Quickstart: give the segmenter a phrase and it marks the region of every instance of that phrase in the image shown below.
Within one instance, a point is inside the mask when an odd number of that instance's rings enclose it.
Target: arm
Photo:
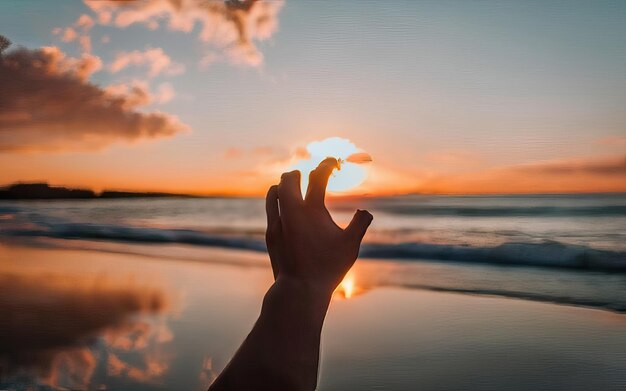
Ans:
[[[266,240],[275,279],[274,283],[265,295],[260,315],[252,330],[228,365],[211,386],[209,391],[262,389],[273,390],[314,390],[317,382],[320,337],[323,323],[333,291],[356,260],[362,238],[373,218],[367,211],[358,211],[345,231],[335,224],[324,204],[326,186],[330,175],[337,166],[337,160],[327,157],[310,175],[306,198],[302,197],[300,187],[300,172],[294,171],[283,174],[279,185],[270,187],[266,200],[266,210],[268,221]]]

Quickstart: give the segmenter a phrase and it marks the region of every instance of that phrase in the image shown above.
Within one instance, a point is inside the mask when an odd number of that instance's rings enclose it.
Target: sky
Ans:
[[[0,3],[0,33],[13,43],[1,54],[0,77],[0,185],[20,181],[46,181],[53,184],[91,188],[229,195],[261,195],[290,168],[310,167],[311,145],[336,136],[373,159],[359,171],[363,178],[348,194],[452,193],[456,194],[626,191],[626,1],[309,1],[301,0],[242,2],[197,0],[136,2],[24,1]]]

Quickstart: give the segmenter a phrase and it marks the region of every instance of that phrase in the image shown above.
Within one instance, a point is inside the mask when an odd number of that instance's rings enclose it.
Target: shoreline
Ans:
[[[574,270],[562,269],[546,269],[519,265],[515,267],[478,263],[450,262],[424,259],[413,262],[393,259],[367,259],[359,259],[350,273],[357,278],[357,290],[363,293],[384,288],[397,288],[412,291],[439,292],[481,297],[489,297],[551,304],[561,306],[594,309],[626,316],[626,274],[590,275]],[[9,242],[0,240],[0,245],[18,252],[31,250],[102,254],[135,257],[148,261],[187,262],[210,266],[214,265],[242,269],[269,270],[269,261],[264,253],[242,249],[215,247],[203,247],[181,244],[146,244],[91,241],[72,239],[47,239],[33,242]],[[591,282],[604,284],[611,282],[617,288],[612,294],[613,300],[600,300],[580,292],[568,295],[542,292],[542,287],[554,278],[565,279],[565,284],[587,283]],[[475,282],[486,280],[500,281],[500,288]],[[466,285],[450,284],[448,280],[464,279]],[[420,279],[410,279],[414,275],[426,275]],[[518,280],[525,280],[519,287]],[[441,275],[447,276],[441,280]]]

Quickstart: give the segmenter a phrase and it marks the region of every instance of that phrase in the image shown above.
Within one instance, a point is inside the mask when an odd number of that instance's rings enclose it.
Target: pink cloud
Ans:
[[[76,26],[81,28],[85,30],[89,30],[93,27],[95,23],[94,21],[89,15],[83,14],[78,19],[75,23]]]
[[[151,104],[155,100],[149,90],[148,83],[141,81],[134,81],[130,83],[123,83],[111,85],[105,88],[106,92],[115,97],[121,97],[125,99],[125,108],[130,109]]]
[[[91,53],[92,47],[89,33],[95,24],[94,20],[89,15],[83,14],[74,22],[72,26],[64,28],[54,28],[51,32],[55,35],[59,35],[62,42],[78,42],[84,54],[85,53]]]
[[[61,38],[60,38],[62,42],[71,42],[75,40],[78,36],[78,34],[75,29],[69,27],[62,30],[62,34]],[[60,30],[55,30],[58,31]]]
[[[161,104],[166,103],[172,100],[175,96],[175,92],[173,86],[169,83],[161,83],[157,88],[154,98],[155,102]]]
[[[235,63],[257,66],[263,62],[263,56],[256,44],[271,37],[278,28],[278,14],[284,2],[280,0],[269,1],[259,0],[234,1],[198,0],[158,0],[133,2],[105,0],[96,1],[86,0],[86,4],[95,12],[100,23],[110,23],[122,28],[135,24],[143,24],[151,29],[159,28],[164,22],[170,30],[190,33],[196,25],[200,25],[198,39],[207,45],[220,50],[228,61]],[[205,66],[210,62],[205,55],[202,62]]]
[[[134,107],[145,106],[153,103],[162,104],[171,101],[175,95],[175,91],[170,83],[161,83],[157,88],[155,92],[151,92],[147,82],[138,80],[135,80],[129,83],[122,83],[111,85],[105,88],[105,91],[113,96],[125,98],[126,102],[126,108],[131,109]]]
[[[116,73],[130,66],[144,66],[148,68],[148,77],[155,77],[161,74],[172,75],[177,75],[183,73],[185,69],[183,65],[173,62],[169,56],[160,48],[151,48],[142,52],[137,50],[130,52],[122,52],[118,54],[113,62],[108,68],[112,73]]]

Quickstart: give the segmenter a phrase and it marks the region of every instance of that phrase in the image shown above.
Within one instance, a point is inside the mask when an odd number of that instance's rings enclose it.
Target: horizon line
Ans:
[[[565,192],[561,191],[549,192],[513,192],[509,193],[497,192],[443,192],[411,191],[410,192],[388,193],[375,194],[371,193],[355,194],[327,193],[327,198],[332,199],[361,198],[388,197],[413,196],[469,196],[543,196],[550,195],[554,196],[563,195],[626,195],[626,191],[575,191]],[[50,187],[54,187],[63,188],[71,190],[83,190],[90,191],[97,195],[107,192],[120,192],[136,194],[161,194],[165,196],[176,197],[217,198],[264,198],[264,193],[260,192],[256,194],[253,192],[246,194],[236,194],[229,192],[174,192],[162,190],[135,190],[116,188],[107,188],[97,191],[90,187],[86,187],[52,184],[47,181],[34,180],[36,181],[18,181],[7,184],[0,185],[0,190],[8,190],[11,186],[20,185],[27,185],[44,184]]]

